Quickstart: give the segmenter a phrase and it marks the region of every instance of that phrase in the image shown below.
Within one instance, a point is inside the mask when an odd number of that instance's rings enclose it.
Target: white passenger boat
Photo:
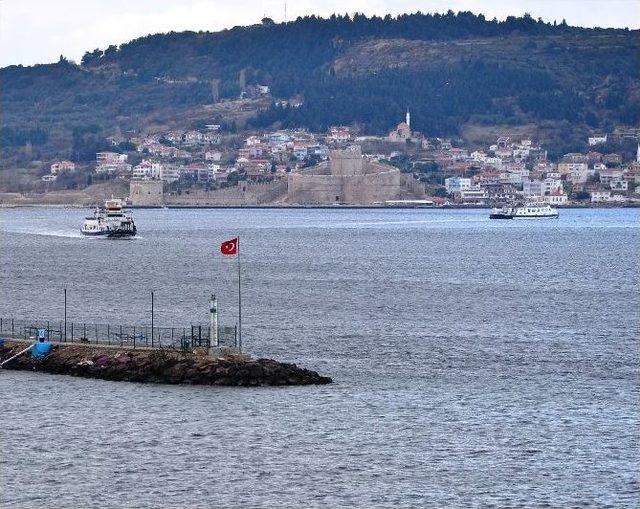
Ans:
[[[503,219],[526,218],[559,218],[559,213],[557,209],[547,204],[531,203],[513,207],[507,206],[492,209],[490,215],[490,219]]]
[[[137,230],[133,218],[125,211],[123,200],[117,199],[110,199],[105,202],[105,206],[102,208],[97,207],[94,212],[93,216],[86,217],[81,229],[81,234],[89,236],[124,237],[136,236]]]

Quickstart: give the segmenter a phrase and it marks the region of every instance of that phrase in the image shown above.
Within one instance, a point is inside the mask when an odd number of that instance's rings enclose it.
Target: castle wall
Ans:
[[[180,195],[165,195],[165,203],[169,205],[202,206],[252,206],[272,203],[281,200],[286,194],[287,190],[287,186],[286,182],[271,182],[259,183],[241,182],[235,186],[210,191],[200,190],[192,190],[188,193],[183,193]]]
[[[400,195],[400,171],[392,167],[376,163],[363,162],[360,173],[351,175],[320,175],[313,172],[290,174],[288,182],[288,202],[300,204],[331,204],[335,203],[354,204],[370,204],[395,199]]]
[[[340,178],[332,175],[320,175],[296,173],[289,174],[288,185],[288,201],[292,203],[309,204],[323,204],[339,203],[343,202],[342,197],[342,186]]]
[[[163,190],[163,185],[162,181],[156,180],[131,180],[129,187],[129,197],[133,206],[158,206],[163,205],[164,201]]]

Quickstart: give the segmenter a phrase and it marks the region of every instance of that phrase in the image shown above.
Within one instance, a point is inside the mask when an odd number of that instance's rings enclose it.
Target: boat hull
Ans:
[[[514,215],[513,218],[516,219],[546,219],[544,218],[551,219],[558,219],[560,215],[556,214],[549,214],[545,215]]]
[[[513,219],[513,215],[509,214],[501,213],[493,213],[489,215],[490,219]]]
[[[132,237],[136,235],[136,230],[130,231],[85,231],[81,230],[81,234],[85,236],[92,237],[122,238],[125,237]]]

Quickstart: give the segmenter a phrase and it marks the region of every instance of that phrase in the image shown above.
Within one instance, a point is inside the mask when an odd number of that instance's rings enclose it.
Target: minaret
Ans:
[[[410,127],[410,114],[409,109],[407,109],[406,116],[406,121],[405,119],[406,124]],[[640,152],[640,147],[639,150]]]

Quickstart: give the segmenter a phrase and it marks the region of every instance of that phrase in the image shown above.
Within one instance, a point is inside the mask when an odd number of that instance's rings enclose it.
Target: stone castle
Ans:
[[[400,194],[400,174],[399,170],[388,165],[364,159],[359,146],[353,146],[346,149],[331,151],[329,160],[311,168],[290,174],[288,178],[287,202],[293,204],[347,204],[358,205],[371,204],[396,199]]]
[[[131,180],[130,185],[130,199],[133,206],[189,205],[194,206],[248,206],[282,204],[299,205],[325,205],[329,204],[368,205],[396,199],[401,195],[401,175],[399,170],[391,166],[363,158],[359,145],[344,149],[331,151],[329,160],[311,168],[289,174],[288,179],[280,182],[260,183],[243,182],[239,185],[228,188],[211,191],[198,190],[180,195],[168,195],[163,193],[163,183],[158,180]]]

